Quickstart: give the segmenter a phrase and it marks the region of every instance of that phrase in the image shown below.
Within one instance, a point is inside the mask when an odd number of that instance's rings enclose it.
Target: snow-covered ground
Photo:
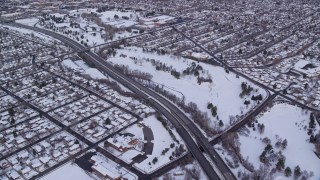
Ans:
[[[59,42],[60,41],[51,37],[35,31],[22,28],[15,27],[6,25],[0,24],[0,29],[1,27],[4,28],[9,28],[9,29],[23,34],[27,36],[28,36],[29,39],[32,34],[36,37],[41,38],[41,40],[43,40],[49,42],[55,41]]]
[[[192,178],[193,179],[197,178],[199,180],[204,180],[208,179],[204,172],[199,165],[197,161],[194,161],[188,164],[178,166],[171,170],[167,173],[163,175],[158,178],[160,180],[174,179],[175,180],[183,180]]]
[[[86,65],[83,61],[79,61],[81,60],[75,62],[69,59],[67,59],[62,61],[62,64],[69,68],[70,68],[76,71],[83,72],[91,77],[91,78],[96,79],[107,79],[107,77],[100,72],[100,71],[95,68],[91,68]]]
[[[153,171],[154,170],[164,165],[169,162],[170,162],[169,156],[171,156],[174,151],[176,146],[179,146],[171,137],[169,133],[163,126],[160,121],[159,121],[154,117],[156,116],[151,116],[143,120],[145,125],[151,128],[153,132],[154,139],[153,141],[154,145],[153,150],[151,155],[150,156],[149,154],[147,159],[140,163],[136,163],[133,165],[147,172]],[[173,131],[177,139],[180,143],[181,144],[183,144],[183,142],[175,131]],[[162,151],[166,148],[170,149],[163,155],[162,156]],[[154,158],[157,158],[158,160],[155,164],[151,163]],[[174,148],[170,148],[170,146],[171,142],[172,143],[176,144]]]
[[[116,40],[122,38],[128,37],[134,35],[133,33],[124,30],[116,31],[115,35],[114,35],[113,39],[105,38],[106,32],[104,31],[104,27],[99,26],[96,22],[89,21],[82,17],[82,14],[89,14],[94,13],[100,18],[101,22],[112,26],[116,28],[126,28],[138,24],[138,14],[133,11],[128,12],[124,12],[113,10],[97,13],[97,9],[91,8],[85,9],[73,10],[69,12],[69,16],[67,15],[58,13],[50,14],[50,16],[60,17],[66,19],[61,23],[57,23],[51,20],[45,22],[47,23],[53,23],[55,27],[63,28],[63,31],[70,31],[79,33],[76,37],[70,34],[66,34],[61,31],[55,31],[70,38],[79,42],[85,43],[89,46],[99,45],[109,41]],[[17,20],[17,22],[23,24],[31,26],[36,25],[37,27],[44,28],[41,24],[36,22],[43,17],[34,17],[30,18]],[[75,22],[79,24],[81,28],[70,27],[70,22]],[[124,20],[123,17],[129,18]],[[118,18],[114,18],[117,14]]]
[[[94,179],[92,178],[87,174],[86,174],[84,170],[83,170],[78,166],[77,165],[70,162],[60,167],[42,178],[40,179],[45,180],[58,180],[56,179],[63,180],[68,180],[72,179],[83,180],[90,180]]]
[[[24,24],[30,26],[34,26],[39,20],[39,18],[33,17],[32,18],[17,20],[15,21],[18,23]]]
[[[102,21],[108,24],[118,27],[129,27],[138,24],[137,20],[138,14],[137,16],[136,12],[123,12],[112,10],[110,11],[103,12],[101,13],[97,13],[102,17],[100,17]],[[127,17],[131,19],[127,20],[121,19],[122,16],[126,16]],[[119,16],[119,19],[117,20],[114,19],[114,16],[117,15]]]
[[[108,147],[107,150],[119,158],[129,163],[133,163],[133,167],[134,166],[144,172],[149,173],[165,165],[171,161],[169,157],[173,156],[172,160],[176,158],[171,153],[176,152],[178,147],[182,146],[184,150],[182,154],[187,151],[183,141],[174,129],[171,129],[172,132],[177,141],[172,138],[168,131],[157,118],[153,115],[146,118],[140,122],[143,126],[136,124],[124,130],[122,133],[129,133],[134,134],[134,138],[138,139],[141,142],[147,143],[147,140],[145,139],[145,135],[142,129],[145,126],[149,127],[152,130],[153,140],[150,141],[153,145],[152,151],[150,155],[148,153],[146,159],[139,163],[137,162],[133,162],[133,158],[140,154],[142,155],[146,152],[143,152],[143,146],[141,147],[136,145],[135,147],[128,150],[129,151],[121,152],[113,148]],[[118,138],[117,141],[121,141]],[[154,159],[158,159],[155,161],[154,163]],[[163,151],[166,149],[165,153]],[[176,142],[179,141],[179,144]]]
[[[161,71],[157,71],[150,61],[151,59],[158,60],[166,64],[167,67],[172,66],[177,71],[182,73],[182,71],[191,66],[192,60],[181,58],[171,55],[160,55],[156,53],[152,53],[142,52],[142,48],[130,47],[128,48],[118,49],[115,57],[111,57],[107,60],[115,64],[126,65],[131,69],[149,73],[153,75],[153,81],[159,84],[163,84],[171,89],[174,89],[173,94],[180,95],[176,92],[181,92],[185,97],[185,102],[195,102],[201,111],[207,112],[212,121],[211,126],[214,127],[218,126],[218,122],[217,118],[212,117],[211,112],[207,107],[209,102],[216,106],[217,106],[217,113],[219,120],[223,121],[224,125],[221,129],[226,129],[230,124],[230,117],[244,114],[257,105],[252,100],[249,106],[244,105],[244,101],[251,99],[252,94],[256,95],[261,94],[265,98],[267,94],[266,91],[249,82],[248,85],[251,85],[254,89],[251,95],[240,99],[239,95],[241,92],[241,83],[247,81],[242,78],[236,78],[236,75],[232,73],[226,73],[224,68],[212,66],[201,62],[198,64],[203,67],[204,71],[203,76],[211,77],[213,81],[212,83],[202,83],[200,86],[197,82],[197,78],[194,75],[182,76],[178,80],[168,72]],[[133,60],[129,57],[135,57],[139,60]],[[127,55],[127,57],[120,56],[122,55]]]
[[[257,122],[255,125],[256,131],[249,127],[249,132],[245,133],[246,134],[239,133],[240,148],[240,152],[245,159],[248,158],[248,160],[254,167],[257,170],[262,163],[260,162],[259,157],[264,150],[266,144],[261,140],[266,137],[269,138],[275,152],[282,151],[282,153],[285,157],[285,167],[290,167],[293,173],[294,168],[298,165],[300,166],[301,170],[305,170],[309,173],[313,171],[314,175],[311,179],[320,179],[320,159],[314,154],[315,146],[309,142],[310,137],[307,133],[307,129],[309,122],[310,112],[303,110],[299,107],[287,104],[275,104],[272,108],[257,118],[258,123],[264,124],[265,128],[263,133],[258,132]],[[284,149],[276,147],[275,143],[281,139],[282,141],[286,139],[288,143],[287,147]],[[223,157],[230,160],[232,158],[223,151],[221,151],[221,145],[215,145],[216,149],[219,149],[219,154]],[[273,175],[273,178],[287,179],[283,173],[279,172]],[[239,170],[245,170],[240,164],[239,168],[232,169],[235,174],[237,174]],[[314,130],[316,134],[320,129],[318,125]],[[272,168],[274,168],[277,161],[271,163]]]

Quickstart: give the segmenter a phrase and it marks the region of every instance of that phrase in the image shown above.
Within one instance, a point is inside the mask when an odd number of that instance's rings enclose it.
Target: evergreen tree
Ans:
[[[309,128],[314,128],[315,126],[315,119],[312,113],[310,113],[310,117]]]
[[[295,177],[299,177],[301,174],[301,170],[299,166],[296,166],[294,170],[294,173]]]
[[[35,149],[32,149],[32,152],[35,157],[37,153]]]
[[[105,121],[105,124],[108,125],[112,122],[111,121],[108,117]]]
[[[283,149],[287,149],[286,148],[288,144],[287,139],[284,139],[281,145]]]
[[[14,124],[15,124],[15,120],[14,117],[11,117],[11,122],[9,123]]]
[[[266,151],[263,151],[261,155],[260,154],[259,158],[262,163],[266,163],[267,162]]]
[[[310,143],[314,143],[315,139],[314,135],[312,134],[311,133],[310,140],[309,139]]]
[[[12,107],[8,109],[8,113],[12,118],[15,114],[15,112],[13,108]]]
[[[219,126],[222,127],[224,124],[221,119],[219,122]]]
[[[270,144],[268,144],[265,148],[266,153],[267,152],[271,152],[273,149],[272,145]]]
[[[292,174],[292,172],[290,167],[286,167],[285,171],[284,172],[286,177],[290,177]]]
[[[17,137],[17,134],[15,130],[13,132],[13,136],[16,137]]]
[[[277,164],[276,163],[276,167],[280,172],[283,168],[284,170],[285,165],[285,161],[284,158],[279,158]]]

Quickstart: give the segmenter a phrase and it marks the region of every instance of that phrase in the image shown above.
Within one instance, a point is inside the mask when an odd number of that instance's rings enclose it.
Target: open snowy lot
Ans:
[[[247,162],[244,168],[243,163],[236,163],[229,153],[220,144],[215,146],[221,156],[224,157],[226,162],[230,162],[233,161],[233,163],[227,163],[228,165],[232,164],[235,168],[231,168],[235,175],[240,175],[239,171],[248,173],[253,176],[254,173],[247,169],[254,169],[254,172],[266,172],[271,179],[292,179],[296,166],[299,166],[301,171],[301,176],[309,177],[311,179],[319,179],[320,175],[320,159],[315,154],[315,145],[309,142],[310,138],[308,134],[309,128],[312,133],[317,134],[320,129],[316,122],[314,128],[310,128],[309,122],[310,112],[300,109],[302,108],[287,104],[275,104],[273,107],[258,117],[256,122],[249,128],[238,133],[239,135],[234,141],[239,147],[239,152]],[[292,174],[289,178],[285,177],[286,169],[288,166],[291,170]],[[284,159],[284,165],[279,164],[280,159]],[[257,170],[261,167],[264,167],[264,170]]]
[[[60,167],[54,171],[43,177],[42,180],[58,180],[56,179],[63,180],[75,179],[80,180],[90,180],[94,179],[92,178],[87,174],[86,174],[84,170],[83,170],[75,164],[74,164],[70,162]]]
[[[69,68],[76,71],[81,72],[90,76],[91,78],[96,79],[107,79],[107,77],[100,72],[100,71],[95,68],[91,68],[87,66],[84,62],[85,61],[80,60],[76,62],[71,61],[73,60],[67,59],[63,61],[62,60],[62,64],[68,68]]]
[[[135,166],[148,172],[152,171],[164,165],[169,162],[170,162],[170,156],[174,153],[172,152],[177,151],[178,146],[184,147],[184,146],[183,142],[175,131],[172,131],[179,142],[179,143],[175,142],[173,138],[171,137],[169,133],[163,126],[160,121],[157,120],[154,116],[150,116],[144,120],[144,124],[152,129],[154,138],[153,143],[154,145],[153,150],[151,155],[150,156],[149,154],[147,159],[140,163],[136,163]],[[167,148],[168,148],[167,152],[163,153],[166,147]],[[154,161],[155,157],[157,160],[155,163],[150,161]],[[173,144],[175,145],[170,145]]]
[[[194,161],[187,164],[178,166],[158,178],[159,180],[163,180],[172,179],[177,180],[194,179],[204,180],[208,179],[204,172],[199,165],[197,161]]]
[[[190,102],[195,102],[201,111],[206,112],[211,119],[210,126],[213,128],[219,129],[219,121],[221,120],[223,124],[220,123],[221,130],[225,129],[230,126],[231,121],[236,121],[239,117],[247,112],[257,105],[257,101],[251,101],[251,103],[247,105],[243,104],[246,100],[250,101],[252,96],[261,94],[264,99],[267,95],[266,91],[256,86],[249,82],[246,83],[253,88],[252,92],[248,95],[243,96],[243,99],[239,96],[241,92],[241,83],[247,80],[238,77],[234,74],[228,73],[222,68],[209,65],[202,63],[197,63],[191,60],[171,55],[160,55],[156,53],[144,52],[141,48],[129,47],[128,48],[118,49],[117,54],[113,57],[111,57],[107,60],[115,64],[126,65],[130,69],[148,73],[152,75],[152,81],[155,83],[181,98],[185,98],[186,104]],[[199,77],[210,79],[212,79],[212,82],[203,82],[199,84],[197,77],[192,74],[184,76],[183,71],[193,66],[197,66],[201,66],[202,70],[199,70]],[[181,74],[179,78],[175,78],[170,71],[157,70],[158,66],[165,66]],[[211,110],[207,108],[209,102],[210,103],[217,107],[217,114],[214,118],[211,114]]]
[[[138,24],[138,14],[133,11],[125,11],[125,12],[114,10],[102,11],[98,11],[98,9],[92,8],[87,9],[81,9],[69,11],[67,14],[56,13],[48,15],[47,17],[36,17],[24,19],[17,20],[17,22],[25,25],[34,26],[51,30],[66,36],[86,46],[93,46],[105,43],[106,42],[135,35],[130,30],[128,31],[125,29],[134,25]]]
[[[39,22],[39,18],[35,17],[32,17],[32,18],[17,20],[15,21],[18,23],[24,24],[29,26],[33,26],[37,23]]]

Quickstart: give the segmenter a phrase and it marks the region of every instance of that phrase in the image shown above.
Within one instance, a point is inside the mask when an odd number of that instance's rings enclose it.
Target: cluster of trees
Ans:
[[[261,163],[262,162],[264,164],[269,164],[271,156],[275,154],[274,153],[273,148],[271,144],[267,144],[264,150],[259,157]]]
[[[246,100],[245,99],[244,104],[248,106],[251,102],[249,101],[251,100]]]
[[[99,48],[97,52],[98,54],[104,58],[107,58],[112,55],[115,56],[117,52],[116,53],[116,49],[121,49],[121,46],[126,46],[126,41],[124,40],[120,40],[122,41],[117,41],[110,44],[105,45]],[[127,56],[123,54],[120,56],[125,56],[125,57]]]
[[[262,140],[264,141],[263,142],[267,144],[264,150],[259,157],[261,163],[262,162],[264,164],[268,164],[272,161],[278,156],[281,156],[278,159],[284,158],[282,156],[281,150],[278,154],[274,152],[273,147],[270,143],[271,142],[270,139],[266,138]],[[277,149],[278,148],[282,148],[280,149],[283,150],[287,147],[288,143],[286,139],[282,140],[281,138],[276,138],[278,139],[275,145]]]
[[[315,145],[315,149],[318,154],[320,155],[320,131],[315,135],[311,134],[310,139],[310,143],[313,143]]]
[[[169,150],[169,148],[165,148],[162,152],[161,155],[165,155]]]
[[[163,49],[151,48],[147,48],[145,47],[141,50],[144,52],[155,52],[159,55],[165,55],[167,52]],[[138,33],[143,33],[141,31]]]
[[[314,129],[316,125],[315,122],[315,118],[313,114],[314,113],[310,113],[309,121],[310,119],[309,124],[309,129]]]
[[[209,134],[215,134],[215,130],[214,129],[210,127],[210,119],[207,114],[208,113],[202,112],[200,111],[197,105],[198,104],[192,103],[194,102],[189,102],[187,105],[183,102],[177,104],[185,111],[185,112],[190,114],[192,119],[206,132]]]
[[[222,146],[223,146],[225,150],[227,150],[235,164],[235,166],[239,166],[239,163],[250,172],[254,172],[254,168],[253,164],[248,161],[248,159],[245,159],[242,155],[240,151],[240,146],[239,137],[238,133],[227,133],[222,136]],[[228,164],[230,164],[229,162]]]
[[[262,123],[263,124],[258,123],[257,128],[260,134],[262,134],[263,133],[265,129],[265,125]]]
[[[269,138],[265,138],[264,137],[263,142],[267,144],[264,150],[259,157],[261,163],[262,163],[267,166],[263,166],[265,167],[270,167],[271,163],[276,161],[275,167],[271,171],[267,170],[267,174],[271,175],[277,172],[282,172],[284,173],[286,177],[290,177],[293,174],[295,178],[299,178],[302,175],[304,179],[308,179],[308,178],[313,176],[313,172],[307,173],[309,172],[305,171],[302,172],[299,166],[295,167],[293,172],[292,171],[290,167],[289,166],[285,166],[286,159],[281,150],[279,152],[275,152],[271,144],[269,143],[271,142]],[[282,150],[286,148],[287,146],[287,141],[285,138],[283,141],[279,138],[277,136],[278,141],[276,143],[276,148],[281,148]],[[259,171],[260,173],[260,170],[256,171],[258,172]]]
[[[315,149],[318,154],[320,155],[320,131],[318,131],[318,133],[314,135],[316,124],[315,120],[316,121],[315,117],[313,113],[310,113],[309,124],[308,135],[310,135],[310,139],[309,141],[315,145]]]
[[[43,16],[42,22],[51,20],[55,22],[56,23],[64,23],[65,22],[65,18],[66,16],[65,14],[62,18],[61,16],[57,17],[54,15],[43,15],[42,18]]]
[[[188,113],[191,115],[191,119],[201,127],[208,135],[212,135],[216,133],[217,131],[210,126],[210,119],[207,114],[207,113],[200,111],[196,104],[192,102],[188,102],[190,103],[186,104],[183,98],[182,99],[177,97],[177,96],[164,89],[158,85],[157,85],[153,83],[148,83],[150,84],[145,84],[146,86],[147,87],[152,89],[166,97],[174,103],[175,103],[182,109],[187,113]]]
[[[240,94],[241,99],[242,98],[247,95],[251,95],[250,94],[253,89],[250,85],[247,85],[247,82],[242,82],[241,84],[242,92]]]
[[[211,109],[211,113],[213,117],[218,117],[216,118],[220,121],[219,122],[218,124],[220,127],[224,126],[224,124],[222,120],[221,119],[219,120],[219,116],[217,116],[217,113],[218,107],[213,105],[212,103],[208,103],[207,108],[207,109]]]
[[[153,77],[154,76],[149,73],[143,72],[142,72],[138,70],[130,70],[129,66],[121,65],[115,64],[117,65],[114,65],[115,68],[119,70],[126,75],[132,78],[143,79],[141,80],[151,81]]]
[[[179,144],[179,142],[176,138],[176,137],[173,133],[170,127],[172,126],[170,122],[167,121],[169,120],[164,119],[160,113],[156,113],[156,117],[158,121],[159,120],[168,132],[173,140]]]
[[[176,79],[180,79],[180,72],[179,72],[174,69],[172,70],[171,71],[171,75],[175,77]]]
[[[190,67],[186,68],[188,69],[183,70],[182,74],[185,75],[193,75],[198,76],[197,79],[197,81],[199,85],[203,82],[207,82],[212,83],[212,79],[210,76],[206,78],[204,77],[200,77],[199,75],[199,71],[204,69],[201,67],[203,66],[198,65],[197,66],[195,62],[193,62]],[[166,72],[171,72],[171,75],[178,79],[180,79],[181,75],[181,73],[177,71],[171,66],[166,65],[166,64],[159,61],[155,61],[154,59],[151,59],[151,64],[156,67],[156,70],[160,70]]]
[[[97,81],[97,82],[105,84],[109,87],[115,91],[116,91],[123,96],[128,97],[132,97],[137,100],[142,99],[142,97],[138,95],[138,94],[123,90],[118,84],[117,82],[106,79],[100,79],[98,80]],[[83,76],[88,79],[92,79],[92,78],[88,76]]]
[[[285,150],[288,144],[287,139],[282,140],[281,138],[278,138],[276,144],[275,142],[275,147],[278,148],[282,148],[282,151],[284,148]]]
[[[209,75],[207,78],[198,76],[197,78],[197,82],[200,86],[201,84],[201,83],[205,82],[206,84],[206,82],[211,83],[213,82],[211,77]]]
[[[256,96],[252,95],[252,96],[251,100],[256,101],[261,101],[263,98],[264,97],[260,94]]]
[[[257,123],[257,128],[260,134],[262,134],[263,133],[265,129],[265,125],[263,123],[261,124],[257,122],[259,121],[256,120],[252,122],[253,121],[251,121],[247,123],[248,127],[253,129],[254,132],[256,129],[256,125]]]
[[[171,161],[173,158],[174,157],[178,157],[182,155],[182,152],[183,154],[186,150],[184,149],[184,145],[182,144],[178,145],[180,146],[175,146],[175,144],[173,143],[171,143],[170,146],[171,149],[175,148],[175,149],[172,153],[172,154],[169,158]],[[169,148],[165,148],[162,152],[161,155],[165,155],[170,149]]]
[[[13,107],[11,107],[8,109],[8,113],[10,117],[10,122],[13,126],[15,123],[15,117],[14,119],[15,115],[15,111]]]
[[[156,67],[156,70],[161,71],[167,72],[171,72],[172,70],[172,66],[167,66],[166,64],[159,61],[154,61],[156,60],[152,59],[151,62],[152,65]]]
[[[197,64],[194,62],[193,63],[192,61],[191,66],[187,67],[184,71],[183,69],[183,75],[191,75],[198,76],[200,75],[199,71],[203,71],[203,67],[201,65]]]
[[[109,10],[110,8],[106,6],[101,6],[103,7],[98,7],[98,10],[97,8],[96,12],[101,13]]]
[[[175,147],[175,149],[172,154],[172,156],[179,157],[180,156],[186,151],[183,144],[179,144],[181,145]]]
[[[215,106],[211,103],[208,103],[207,108],[207,109],[211,109],[211,112],[212,116],[216,117],[217,115],[217,106]]]

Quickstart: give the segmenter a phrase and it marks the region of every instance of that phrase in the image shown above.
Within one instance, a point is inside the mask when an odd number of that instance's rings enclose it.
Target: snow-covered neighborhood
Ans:
[[[320,7],[320,1],[316,0],[204,0],[200,1],[116,0],[57,0],[53,1],[33,0],[5,0],[0,2],[0,180],[21,180],[30,179],[55,180],[89,180],[106,179],[129,180],[148,179],[170,180],[215,179],[228,180],[320,180]]]

